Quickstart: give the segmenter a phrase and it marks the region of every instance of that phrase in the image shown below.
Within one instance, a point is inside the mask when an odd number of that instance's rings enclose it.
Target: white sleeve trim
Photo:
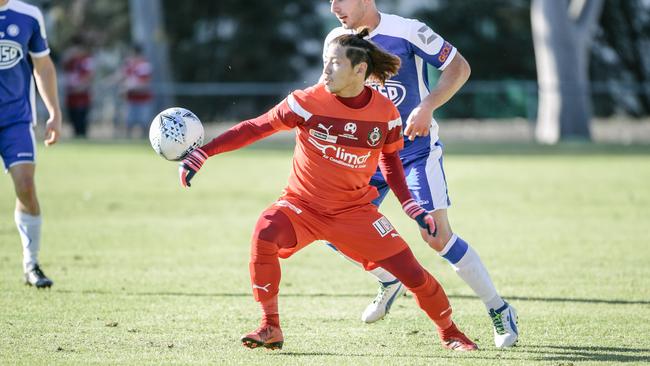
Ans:
[[[49,48],[45,50],[40,52],[29,52],[30,56],[34,58],[39,58],[44,57],[50,54],[50,50]]]
[[[388,125],[388,129],[389,131],[397,127],[401,127],[402,123],[402,122],[401,118],[397,117],[399,118],[389,121]]]
[[[295,113],[301,117],[306,121],[310,118],[313,114],[307,111],[296,101],[295,97],[291,94],[287,97],[287,102],[290,109]]]

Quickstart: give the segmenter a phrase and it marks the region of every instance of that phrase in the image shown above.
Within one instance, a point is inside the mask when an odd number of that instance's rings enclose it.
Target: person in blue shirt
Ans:
[[[518,338],[516,310],[500,297],[486,269],[478,255],[469,244],[452,231],[447,213],[450,202],[443,165],[443,146],[438,137],[438,125],[433,117],[434,112],[452,98],[470,76],[470,66],[457,49],[425,24],[417,20],[379,12],[374,0],[330,0],[331,11],[342,25],[330,31],[325,41],[325,50],[331,40],[344,33],[353,33],[362,28],[370,28],[369,39],[387,51],[401,57],[401,67],[397,75],[386,81],[385,86],[373,85],[395,104],[399,111],[404,125],[404,148],[400,153],[409,189],[414,199],[433,215],[437,230],[435,240],[425,240],[441,256],[447,260],[455,271],[472,289],[485,305],[494,327],[494,339],[497,347],[508,347],[514,345]],[[383,318],[388,312],[392,304],[404,290],[404,286],[389,272],[379,266],[369,271],[381,282],[378,295],[362,314],[362,321],[371,323]],[[380,195],[374,203],[380,205],[388,191],[388,186],[380,171],[371,178],[371,184],[377,188]],[[430,85],[427,73],[427,64],[441,70],[440,77],[435,85]]]
[[[39,288],[50,287],[53,283],[41,270],[38,260],[42,219],[34,182],[36,149],[35,145],[34,126],[36,121],[35,108],[35,94],[36,86],[49,113],[45,135],[45,145],[50,146],[59,140],[61,125],[61,112],[58,99],[56,70],[50,57],[42,13],[36,7],[17,0],[0,0],[0,153],[6,170],[13,179],[16,195],[15,221],[23,246],[23,266],[26,284]]]

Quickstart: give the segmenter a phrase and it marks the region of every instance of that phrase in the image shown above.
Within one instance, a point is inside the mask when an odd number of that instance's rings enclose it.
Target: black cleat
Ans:
[[[48,288],[53,285],[53,281],[48,278],[43,272],[38,265],[35,265],[29,269],[25,274],[25,284],[30,286],[34,286],[37,288]]]

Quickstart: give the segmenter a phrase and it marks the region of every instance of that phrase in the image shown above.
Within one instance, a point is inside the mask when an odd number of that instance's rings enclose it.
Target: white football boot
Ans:
[[[496,347],[501,348],[514,346],[518,340],[517,315],[516,309],[507,303],[505,303],[500,309],[490,309],[489,314],[493,322],[494,334],[494,339]]]
[[[389,311],[396,298],[404,294],[406,289],[400,281],[396,280],[391,282],[385,283],[380,282],[380,287],[377,295],[371,304],[368,305],[361,315],[361,320],[366,323],[372,323],[382,319]]]

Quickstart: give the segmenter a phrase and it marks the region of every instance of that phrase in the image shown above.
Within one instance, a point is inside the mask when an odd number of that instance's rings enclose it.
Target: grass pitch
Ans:
[[[283,263],[280,307],[286,346],[282,351],[248,350],[239,345],[238,337],[257,326],[260,312],[249,291],[248,264],[249,236],[259,213],[276,199],[289,173],[291,151],[264,145],[210,159],[189,190],[180,189],[175,165],[156,157],[147,145],[65,143],[39,151],[37,182],[44,218],[41,264],[56,283],[51,290],[37,291],[21,284],[21,250],[13,220],[13,195],[8,175],[0,183],[0,364],[14,365],[51,364],[231,364],[254,365],[320,364],[391,365],[576,365],[643,364],[650,361],[650,208],[650,147],[613,147],[589,145],[565,145],[549,148],[525,146],[453,146],[444,159],[453,205],[449,215],[454,229],[477,249],[500,291],[519,311],[521,339],[515,348],[500,351],[493,346],[491,324],[482,305],[446,263],[420,242],[415,225],[403,215],[392,196],[382,210],[410,243],[419,260],[441,281],[451,299],[457,324],[480,345],[481,351],[462,355],[441,349],[432,325],[410,296],[397,301],[389,318],[369,326],[359,320],[360,313],[375,294],[376,286],[370,277],[317,242]]]

